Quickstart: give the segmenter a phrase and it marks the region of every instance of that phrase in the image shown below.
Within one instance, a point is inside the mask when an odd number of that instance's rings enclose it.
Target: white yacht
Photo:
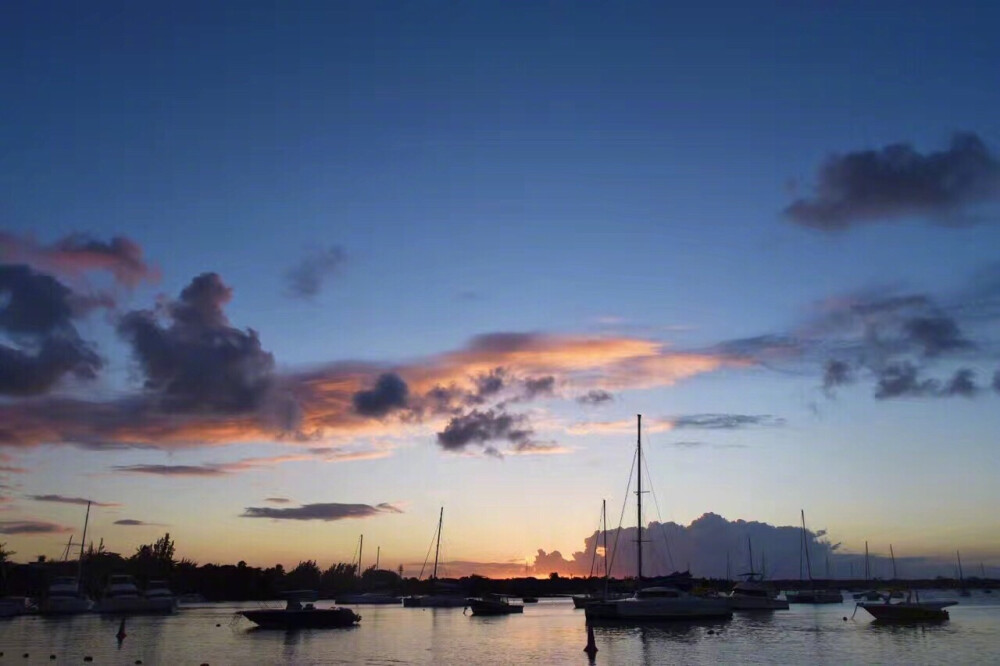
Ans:
[[[177,607],[177,600],[165,581],[159,580],[154,580],[149,582],[149,584],[143,596],[146,607],[145,612],[154,613],[172,613],[176,611]]]
[[[133,577],[129,575],[119,574],[110,576],[103,597],[97,605],[97,609],[100,613],[109,614],[132,614],[145,612],[146,606],[145,600],[140,593]]]
[[[80,590],[79,580],[75,577],[69,576],[62,576],[54,579],[48,587],[46,597],[39,603],[39,612],[44,615],[64,615],[86,613],[93,609],[93,601]]]

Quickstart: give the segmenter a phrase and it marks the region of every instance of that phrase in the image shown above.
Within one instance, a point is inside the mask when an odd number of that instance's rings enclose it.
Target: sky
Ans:
[[[969,567],[1000,568],[1000,454],[1000,113],[998,9],[986,3],[708,3],[696,8],[654,3],[481,2],[110,3],[13,2],[0,25],[0,482],[0,542],[20,560],[61,557],[68,541],[81,539],[86,501],[92,501],[87,538],[125,556],[169,531],[179,555],[201,563],[328,564],[355,559],[364,534],[363,564],[420,573],[443,506],[442,575],[588,573],[606,499],[609,528],[636,526],[630,469],[640,413],[649,485],[642,521],[670,527],[673,551],[646,556],[650,566],[716,576],[725,550],[735,562],[752,532],[775,575],[798,573],[797,530],[803,509],[817,549],[843,570],[865,552],[909,558],[921,572],[951,574],[957,549]]]

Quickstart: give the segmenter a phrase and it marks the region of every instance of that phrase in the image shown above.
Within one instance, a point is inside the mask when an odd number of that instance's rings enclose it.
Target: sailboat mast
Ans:
[[[750,567],[749,571],[751,575],[754,573],[754,562],[752,554],[752,547],[750,538],[748,535],[748,551],[749,557]]]
[[[811,569],[811,565],[806,528],[804,518],[804,510],[801,510],[802,531],[802,539],[803,549],[805,556],[806,568],[809,579],[811,582],[813,579]]]
[[[608,565],[607,534],[606,511],[606,499],[602,499],[603,544],[604,552],[604,593],[605,591],[604,598],[608,599],[609,573]]]
[[[866,583],[869,581],[870,577],[869,554],[868,543],[866,540],[865,545],[865,579]]]
[[[358,568],[358,575],[360,579],[362,572],[362,564],[363,542],[363,534],[360,535],[359,545]]]
[[[956,552],[958,563],[959,580],[964,586],[964,578],[962,568],[961,560],[959,551]]]
[[[443,507],[440,508],[439,521],[437,532],[437,539],[435,553],[435,560],[432,578],[437,579],[437,574],[439,553],[442,527],[443,521]]]
[[[80,548],[80,555],[78,564],[77,583],[77,589],[80,590],[82,583],[83,560],[84,556],[84,545],[86,541],[86,534],[89,521],[89,513],[91,505],[91,501],[88,501],[85,517],[85,523]]]
[[[642,465],[641,440],[641,413],[637,417],[637,508],[637,568],[636,591],[641,590],[642,570],[642,506],[641,497],[642,491],[641,487]]]
[[[375,570],[377,571],[379,567],[380,557],[380,546],[377,546],[377,553],[375,566]]]
[[[890,553],[892,565],[893,573],[893,580],[896,580],[897,578],[896,564],[892,545],[890,543]]]

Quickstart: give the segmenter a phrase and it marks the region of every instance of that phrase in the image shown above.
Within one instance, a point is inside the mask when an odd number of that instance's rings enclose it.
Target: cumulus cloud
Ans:
[[[333,521],[351,518],[366,518],[384,514],[403,513],[400,509],[388,503],[381,503],[373,506],[364,504],[314,503],[292,508],[252,507],[247,507],[241,517],[254,518],[267,518],[279,520],[293,520],[306,521],[310,520]]]
[[[347,255],[344,249],[338,245],[318,251],[311,252],[294,267],[287,272],[286,276],[289,292],[292,296],[302,298],[312,298],[320,292],[324,279],[337,274],[347,261]]]
[[[484,411],[474,410],[451,419],[443,430],[437,434],[438,444],[444,449],[450,451],[463,451],[470,445],[484,446],[489,442],[497,440],[505,440],[516,445],[530,442],[533,431],[524,425],[525,417],[491,409]]]
[[[216,273],[203,273],[183,289],[178,300],[166,304],[160,313],[148,310],[133,311],[124,316],[118,326],[119,333],[131,344],[134,355],[145,377],[145,389],[159,400],[159,406],[166,411],[232,413],[250,412],[259,407],[272,383],[274,361],[271,354],[263,350],[256,332],[252,330],[243,331],[231,327],[222,309],[232,296],[231,290]],[[161,326],[161,314],[168,322]]]
[[[1000,163],[976,133],[957,133],[946,150],[922,154],[906,143],[889,145],[879,150],[867,150],[832,156],[820,167],[813,197],[795,200],[784,212],[794,223],[826,231],[844,230],[854,225],[904,217],[923,217],[937,223],[948,225],[970,221],[968,210],[974,205],[1000,199]]]
[[[55,534],[71,532],[72,528],[67,527],[43,521],[0,521],[0,534],[11,535],[26,535],[49,534]]]
[[[81,339],[72,321],[79,314],[80,306],[73,292],[53,277],[35,272],[29,266],[0,264],[0,331],[12,341],[14,345],[0,344],[0,395],[27,396],[47,393],[67,374],[83,380],[95,378],[103,363],[92,347]]]
[[[133,287],[143,281],[156,282],[159,278],[159,270],[145,262],[142,249],[136,242],[124,237],[114,237],[107,242],[94,239],[84,234],[72,234],[49,245],[40,244],[33,238],[21,238],[8,233],[0,232],[0,258],[6,261],[23,262],[50,273],[72,277],[88,271],[103,270],[111,274],[115,281],[124,286]]]
[[[77,497],[71,497],[54,494],[47,494],[43,495],[30,495],[29,498],[35,501],[83,505],[91,504],[98,507],[116,507],[121,505],[117,503],[109,503]]]

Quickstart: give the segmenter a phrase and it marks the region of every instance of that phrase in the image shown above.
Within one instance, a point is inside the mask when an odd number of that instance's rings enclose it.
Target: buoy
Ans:
[[[841,618],[843,619],[842,620],[846,622],[849,619],[845,616]]]
[[[85,656],[83,660],[85,662],[91,662],[93,661],[93,657],[91,656]]]
[[[143,663],[141,659],[140,659],[133,662],[137,665],[139,665]]]
[[[598,650],[596,645],[593,627],[589,622],[587,625],[587,644],[584,650],[587,654],[593,656]]]
[[[218,627],[221,627],[221,623],[218,623],[214,626]]]
[[[116,637],[119,642],[121,642],[125,639],[127,635],[125,629],[125,617],[121,621]]]
[[[55,660],[57,658],[55,654],[51,654],[49,658],[51,660]]]
[[[715,633],[715,631],[711,629],[709,629],[707,633],[709,634],[707,635],[714,635]]]

